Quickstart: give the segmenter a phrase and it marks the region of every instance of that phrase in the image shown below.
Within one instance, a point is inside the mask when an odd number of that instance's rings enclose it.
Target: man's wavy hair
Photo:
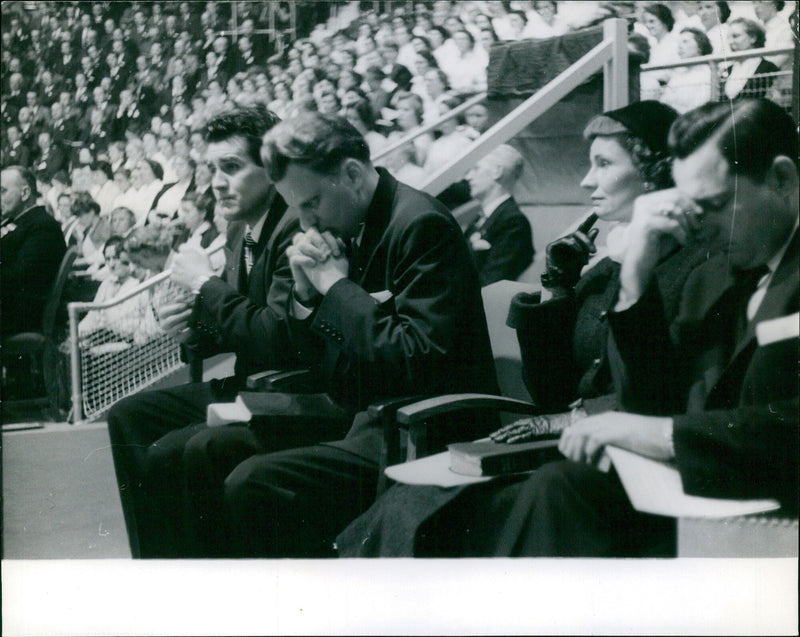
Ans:
[[[227,140],[233,137],[244,137],[247,143],[248,154],[257,166],[263,166],[260,153],[263,136],[281,121],[279,117],[270,111],[262,103],[253,105],[232,107],[216,114],[209,120],[205,127],[204,136],[207,143],[213,143]]]
[[[708,103],[682,115],[674,122],[670,130],[668,142],[671,153],[675,158],[684,159],[713,138],[719,150],[728,163],[732,173],[750,177],[756,181],[763,181],[776,156],[787,156],[799,167],[798,152],[798,135],[796,125],[786,111],[775,103],[765,99],[749,99],[730,103]]]
[[[263,164],[267,169],[271,180],[277,182],[283,178],[290,163],[303,165],[316,172],[323,174],[329,174],[336,170],[345,159],[352,158],[367,164],[370,162],[370,150],[362,135],[343,117],[336,115],[325,115],[315,112],[306,112],[277,125],[268,132],[264,138],[261,150]]]

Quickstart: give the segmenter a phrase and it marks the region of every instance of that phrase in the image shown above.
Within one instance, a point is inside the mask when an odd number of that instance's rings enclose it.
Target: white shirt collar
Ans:
[[[511,198],[511,194],[504,194],[500,196],[490,200],[481,205],[483,214],[487,218],[491,216],[497,209],[501,205],[507,200]]]

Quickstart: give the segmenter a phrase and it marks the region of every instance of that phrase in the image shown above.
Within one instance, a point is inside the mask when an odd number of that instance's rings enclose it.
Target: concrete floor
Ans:
[[[11,421],[19,430],[2,432],[3,559],[64,559],[131,558],[115,475],[106,421],[73,425],[49,421],[44,414],[34,411],[18,416],[5,411],[3,415],[4,430]],[[205,361],[204,378],[222,377],[232,373],[234,356],[221,355]],[[152,388],[188,382],[188,370],[183,368]]]
[[[3,470],[3,557],[7,559],[122,558],[131,557],[115,478],[106,423],[102,422],[75,426],[67,424],[48,424],[42,429],[2,433]]]

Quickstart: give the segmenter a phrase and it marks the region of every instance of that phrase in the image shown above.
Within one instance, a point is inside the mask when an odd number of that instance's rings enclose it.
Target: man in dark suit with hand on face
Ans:
[[[798,330],[800,241],[798,235],[798,141],[796,125],[782,108],[766,100],[745,100],[734,105],[709,103],[680,117],[671,128],[670,140],[676,189],[649,194],[638,200],[630,230],[631,243],[620,273],[621,290],[613,312],[608,313],[613,335],[624,364],[618,373],[621,401],[630,414],[610,413],[589,417],[566,430],[558,446],[568,458],[583,463],[595,461],[605,444],[619,446],[652,458],[676,461],[686,493],[723,498],[777,498],[785,515],[798,515]],[[692,240],[725,247],[728,254],[722,262],[712,259],[693,273],[686,284],[681,310],[672,330],[675,346],[663,318],[660,295],[653,284],[653,268],[662,243],[676,240],[681,243]],[[602,502],[584,500],[576,507],[572,525],[591,519],[582,513],[601,510]]]

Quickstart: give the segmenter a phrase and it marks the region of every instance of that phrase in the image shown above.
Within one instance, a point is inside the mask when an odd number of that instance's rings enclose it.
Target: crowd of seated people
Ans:
[[[762,2],[690,2],[638,3],[639,11],[633,29],[647,38],[649,46],[648,63],[653,64],[671,64],[683,59],[712,54],[721,55],[762,48],[779,49],[794,46],[792,22],[797,25],[796,3],[769,0]],[[643,73],[641,77],[642,98],[661,99],[683,112],[709,100],[735,99],[739,97],[768,97],[779,103],[786,102],[786,94],[791,92],[791,54],[777,54],[764,59],[758,57],[733,60],[687,67],[676,67]]]

